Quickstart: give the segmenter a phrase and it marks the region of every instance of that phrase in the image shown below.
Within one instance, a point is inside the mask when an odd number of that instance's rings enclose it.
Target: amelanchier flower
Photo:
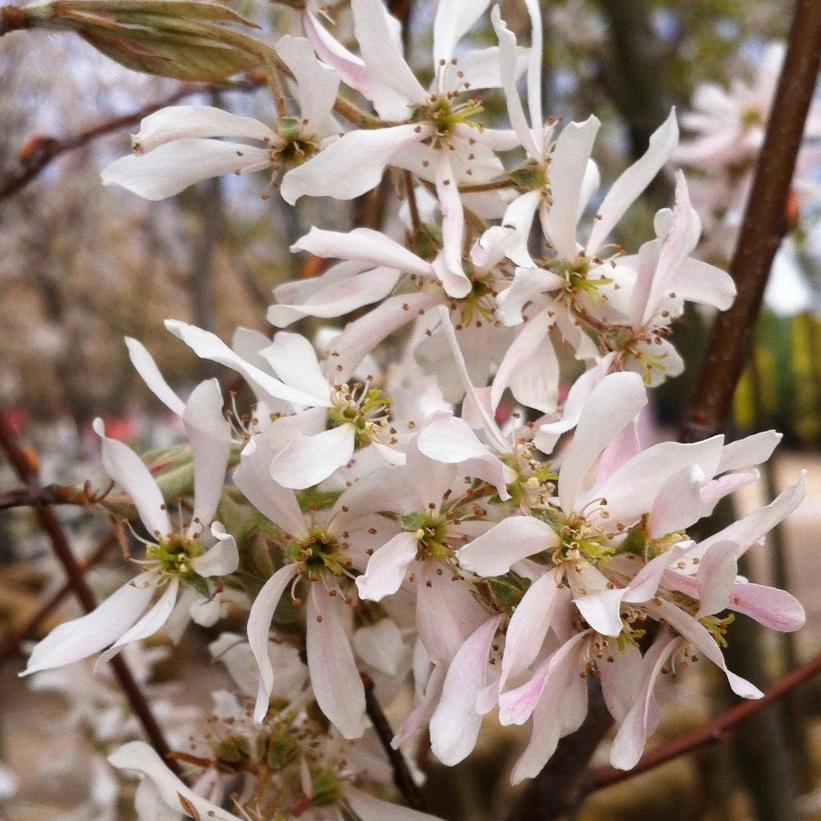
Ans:
[[[235,539],[214,518],[224,483],[231,444],[230,427],[222,413],[222,394],[215,378],[199,384],[185,404],[163,380],[151,357],[139,343],[129,340],[133,356],[154,392],[182,418],[190,442],[194,472],[194,504],[190,521],[172,524],[162,493],[145,464],[127,445],[106,436],[102,419],[95,420],[94,427],[102,439],[102,461],[107,474],[129,494],[149,537],[138,537],[145,545],[145,559],[135,560],[144,570],[112,594],[91,613],[58,626],[32,650],[25,673],[66,665],[105,650],[100,660],[107,660],[128,644],[156,634],[170,619],[178,622],[179,633],[189,617],[205,625],[213,624],[220,614],[209,579],[229,575],[237,569],[239,560]],[[161,596],[152,604],[156,592],[162,590]]]
[[[227,174],[247,174],[271,168],[274,182],[318,152],[339,132],[331,113],[340,80],[334,71],[317,60],[309,43],[303,38],[285,36],[276,43],[275,50],[295,78],[294,92],[299,106],[299,114],[279,116],[272,128],[253,118],[231,114],[215,107],[186,105],[164,108],[143,119],[139,131],[132,139],[133,154],[112,162],[102,172],[103,185],[119,185],[146,199],[161,200],[175,195],[196,182]],[[257,144],[233,142],[221,138],[238,138],[252,141]]]

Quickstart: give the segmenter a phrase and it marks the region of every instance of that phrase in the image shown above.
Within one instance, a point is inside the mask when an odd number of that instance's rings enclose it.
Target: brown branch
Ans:
[[[37,507],[47,505],[73,505],[86,506],[98,500],[86,487],[77,487],[54,484],[42,487],[30,487],[18,488],[8,491],[0,492],[0,511],[21,507]]]
[[[34,509],[41,526],[48,536],[56,554],[66,573],[71,588],[86,612],[92,612],[97,605],[94,595],[84,578],[83,569],[73,554],[62,526],[52,507],[45,504]],[[116,656],[109,661],[117,680],[135,714],[138,718],[150,742],[159,755],[166,760],[170,769],[181,776],[177,762],[166,758],[171,751],[146,699],[132,673],[122,656]],[[18,445],[15,430],[4,412],[0,412],[0,446],[21,480],[33,488],[39,489],[39,476],[35,459]]]
[[[366,711],[385,752],[393,771],[394,784],[403,796],[408,806],[422,812],[429,812],[426,798],[414,780],[405,757],[401,750],[393,748],[391,744],[394,733],[374,693],[374,684],[368,676],[362,675],[365,691]]]
[[[821,57],[821,4],[815,0],[797,0],[785,59],[770,113],[763,145],[757,163],[750,193],[730,270],[738,289],[736,300],[730,309],[718,315],[713,326],[690,406],[684,420],[681,437],[683,441],[697,441],[723,431],[735,389],[749,355],[754,330],[773,259],[786,231],[789,193],[807,114],[814,93]]]
[[[813,659],[785,676],[767,690],[761,699],[745,702],[727,711],[710,722],[675,740],[654,749],[645,754],[634,769],[627,771],[606,767],[595,770],[591,773],[590,785],[587,792],[591,792],[631,778],[648,771],[676,758],[689,754],[709,745],[725,740],[737,725],[756,714],[800,685],[821,673],[821,653]]]
[[[5,643],[0,652],[0,666],[17,654],[22,641],[33,635],[43,622],[60,604],[72,591],[71,583],[67,580]],[[80,563],[80,570],[83,574],[100,561],[111,548],[119,542],[116,533],[111,533],[101,541],[93,553],[84,562]]]
[[[15,194],[35,178],[53,161],[65,153],[85,146],[97,139],[138,123],[145,117],[158,110],[192,96],[222,90],[252,91],[263,84],[265,79],[253,76],[239,83],[228,86],[213,84],[184,84],[174,92],[161,100],[156,101],[125,115],[108,120],[71,136],[60,138],[37,136],[29,140],[19,152],[19,166],[0,178],[0,200]]]

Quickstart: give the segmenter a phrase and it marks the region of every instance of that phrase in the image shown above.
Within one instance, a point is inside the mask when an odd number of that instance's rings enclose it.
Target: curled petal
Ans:
[[[370,558],[364,575],[357,577],[356,584],[360,597],[367,600],[377,601],[398,591],[411,564],[416,558],[418,543],[414,533],[403,532],[396,535],[383,546],[374,552]]]
[[[460,567],[484,577],[490,577],[502,575],[508,572],[513,564],[527,557],[559,545],[559,538],[550,526],[539,520],[529,516],[512,516],[504,520],[459,550],[457,556]]]
[[[308,437],[298,431],[289,444],[275,456],[270,466],[270,476],[283,487],[302,489],[315,485],[332,475],[335,471],[348,463],[354,453],[355,435],[353,425],[344,424]]]

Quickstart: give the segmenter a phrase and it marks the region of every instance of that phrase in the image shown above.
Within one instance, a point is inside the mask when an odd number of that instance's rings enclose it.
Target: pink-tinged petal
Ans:
[[[446,676],[440,701],[430,721],[431,749],[440,761],[448,766],[453,766],[466,758],[475,747],[483,717],[476,711],[476,700],[486,684],[487,670],[491,647],[502,616],[494,616],[475,630],[459,649],[450,665]]]
[[[443,412],[438,412],[432,416],[419,433],[416,442],[419,451],[430,459],[438,462],[461,465],[466,473],[472,477],[484,479],[494,485],[503,501],[510,497],[505,485],[515,477],[510,474],[510,469],[502,462],[481,442],[465,420]]]
[[[97,666],[109,660],[116,655],[128,644],[148,638],[158,632],[166,623],[176,603],[179,586],[179,579],[175,577],[168,584],[165,590],[158,600],[134,625],[115,641],[113,645],[100,656],[95,666]]]
[[[698,467],[704,475],[710,477],[715,474],[722,449],[723,436],[719,435],[701,442],[686,444],[663,442],[652,446],[641,452],[613,474],[601,485],[596,487],[595,494],[607,499],[610,521],[627,523],[652,509],[655,498],[670,478],[680,471],[691,466]]]
[[[365,700],[364,689],[344,626],[340,609],[343,605],[338,597],[331,597],[320,581],[310,584],[306,617],[307,633],[306,641],[308,667],[313,691],[320,709],[346,739],[357,739],[363,734],[365,726]]]
[[[192,817],[188,811],[189,807],[196,811],[199,818],[223,821],[241,821],[238,817],[222,809],[196,793],[170,771],[155,750],[142,741],[132,741],[123,745],[108,757],[108,762],[115,768],[139,773],[152,782],[163,801],[167,806],[188,817]],[[182,804],[181,797],[186,803]]]
[[[311,406],[316,402],[314,398],[285,384],[243,359],[214,334],[183,322],[175,320],[164,320],[165,327],[192,349],[197,356],[221,364],[238,372],[257,389],[269,396],[300,405]]]
[[[526,699],[513,710],[513,700],[500,708],[500,721],[504,712],[506,723],[524,723],[523,715],[533,713],[533,724],[530,742],[514,766],[510,782],[516,784],[526,778],[534,777],[544,766],[552,755],[561,736],[573,731],[573,723],[585,717],[587,691],[586,682],[579,675],[579,663],[578,654],[588,634],[582,632],[566,643],[553,654],[537,675],[540,679],[540,689],[529,694],[531,699]],[[517,691],[511,691],[501,697],[511,696]],[[583,688],[573,687],[574,683],[581,683]],[[534,699],[533,707],[527,703]],[[574,722],[568,720],[572,715]],[[563,719],[565,711],[568,715]]]
[[[435,266],[442,280],[443,286],[448,295],[457,298],[465,297],[471,291],[471,284],[464,272],[462,265],[462,248],[464,241],[464,211],[450,159],[447,151],[439,151],[435,172],[435,185],[442,215],[442,228],[443,250],[440,266]]]
[[[750,699],[757,699],[762,697],[763,693],[751,683],[730,671],[727,667],[722,653],[709,631],[698,621],[674,605],[663,599],[645,606],[651,614],[664,619],[670,627],[693,645],[704,656],[711,661],[724,672],[734,693],[740,697]]]
[[[371,75],[413,104],[424,105],[428,99],[428,95],[411,70],[404,58],[396,41],[391,33],[386,9],[380,0],[353,0],[351,5],[354,21],[354,29],[364,63]]]
[[[732,524],[700,543],[690,555],[696,558],[702,558],[713,545],[725,541],[733,541],[739,545],[739,556],[743,554],[747,548],[763,539],[769,531],[795,510],[803,499],[805,493],[802,470],[801,477],[796,484],[785,490],[770,504],[757,510]]]
[[[726,310],[733,304],[737,291],[736,286],[731,276],[726,272],[717,267],[693,258],[687,258],[681,262],[671,284],[671,289],[683,300],[690,302],[709,305],[720,310]]]
[[[560,587],[560,574],[555,571],[549,571],[533,582],[525,593],[513,613],[506,632],[505,646],[502,660],[499,687],[502,691],[508,678],[517,676],[528,668],[538,656],[551,625],[558,598],[558,591]]]
[[[497,408],[506,387],[510,388],[515,399],[526,407],[537,409],[545,413],[555,412],[558,402],[559,376],[559,363],[548,333],[552,324],[549,310],[545,309],[531,319],[518,334],[507,350],[495,374],[491,390],[491,407]]]
[[[333,67],[340,78],[345,84],[358,91],[367,99],[371,101],[381,117],[391,119],[403,119],[408,113],[408,103],[404,96],[378,82],[370,73],[361,59],[353,54],[328,33],[311,9],[306,9],[303,19],[303,23],[306,35],[322,61]]]
[[[447,666],[470,634],[486,619],[488,614],[477,602],[467,586],[442,568],[441,564],[435,561],[427,561],[421,565],[418,573],[416,615],[417,631],[431,660],[438,666]]]
[[[694,617],[698,619],[721,612],[727,608],[730,592],[735,582],[738,571],[737,563],[738,547],[736,543],[728,541],[715,544],[701,559],[696,576],[698,587],[699,608]]]
[[[299,334],[281,331],[274,336],[273,342],[258,353],[270,366],[278,378],[288,385],[314,398],[312,405],[319,406],[329,406],[331,388],[320,367],[315,350],[309,341]]]
[[[418,434],[409,444],[406,451],[406,481],[412,486],[416,499],[414,509],[425,510],[432,504],[434,510],[438,510],[442,503],[444,496],[453,485],[457,475],[457,467],[429,457],[421,450],[419,443],[420,438]],[[433,414],[425,424],[424,430],[433,425],[432,434],[438,431],[444,435],[453,429],[447,420],[451,418],[450,414],[441,411]],[[440,444],[434,441],[434,447]],[[443,416],[445,421],[441,422]]]
[[[220,500],[223,488],[230,455],[231,441],[231,427],[223,413],[223,398],[218,380],[214,378],[200,383],[191,394],[185,406],[183,420],[191,447],[194,477],[194,508],[189,533],[193,533],[210,524]]]
[[[384,267],[378,267],[337,281],[329,281],[326,286],[314,292],[304,302],[289,302],[282,296],[276,295],[280,302],[268,308],[267,320],[276,327],[284,327],[307,316],[326,318],[343,316],[368,304],[380,302],[390,294],[401,276],[401,271]]]
[[[553,199],[547,218],[549,239],[561,257],[567,260],[575,259],[577,254],[576,229],[583,184],[594,141],[600,125],[599,119],[592,115],[582,123],[572,122],[565,126],[556,142],[550,170],[550,180]]]
[[[732,473],[710,481],[700,487],[700,495],[703,508],[702,518],[711,515],[718,502],[727,496],[757,481],[760,477],[760,473],[756,469],[748,472]]]
[[[590,566],[580,570],[572,567],[566,575],[573,594],[573,602],[586,622],[599,634],[614,637],[620,634],[623,626],[620,614],[620,606],[627,589],[610,589],[608,579],[594,567]]]
[[[152,573],[143,573],[116,590],[91,613],[59,625],[35,645],[29,657],[24,675],[67,665],[88,657],[106,648],[127,631],[139,618],[152,598],[154,590]]]
[[[258,724],[262,722],[268,710],[270,699],[274,684],[274,671],[268,651],[270,626],[276,609],[284,592],[296,575],[297,569],[295,565],[289,564],[276,571],[268,580],[256,596],[251,607],[247,623],[247,631],[249,646],[259,669],[259,679],[258,690],[254,712],[254,722]]]
[[[190,563],[199,576],[207,577],[225,576],[235,572],[239,565],[239,555],[234,537],[225,531],[224,525],[215,522],[210,526],[211,534],[218,541],[203,554],[193,559]]]
[[[327,120],[335,103],[340,80],[336,72],[330,67],[319,62],[310,43],[304,38],[285,35],[278,40],[274,47],[277,53],[293,74],[295,79],[294,92],[299,106],[301,123],[307,131],[316,133]]]
[[[345,790],[345,798],[346,802],[361,821],[440,821],[438,817],[384,801],[374,797],[349,786]]]
[[[494,6],[491,13],[491,20],[499,42],[500,81],[505,97],[510,122],[521,144],[532,159],[541,159],[541,152],[534,139],[534,135],[525,115],[517,87],[517,68],[518,56],[515,35],[508,29],[499,12],[498,6]]]
[[[610,762],[613,767],[625,770],[632,769],[638,762],[642,755],[647,737],[653,732],[655,708],[654,691],[655,685],[664,665],[676,647],[677,638],[656,641],[646,655],[644,661],[644,673],[639,691],[632,707],[622,722],[610,751]]]
[[[625,644],[624,650],[620,650],[611,643],[609,654],[598,663],[602,693],[608,710],[616,722],[620,723],[624,720],[634,703],[640,689],[643,669],[641,652],[635,645]]]
[[[434,66],[438,66],[441,61],[449,61],[454,55],[454,51],[457,43],[473,26],[486,10],[491,0],[440,0],[434,21],[434,43],[433,47],[434,59]]]
[[[368,228],[357,228],[347,232],[330,231],[312,227],[308,233],[291,246],[291,251],[305,251],[319,257],[351,260],[374,266],[383,266],[430,279],[433,275],[430,264],[385,234]]]
[[[215,107],[205,106],[184,105],[162,108],[141,120],[140,131],[132,137],[132,147],[136,154],[145,154],[168,142],[191,138],[239,137],[266,142],[277,139],[274,132],[258,120],[248,117],[236,115]]]
[[[346,326],[345,330],[334,341],[331,353],[340,381],[346,379],[372,350],[393,332],[414,319],[422,312],[443,302],[444,296],[438,293],[422,293],[392,296],[366,315]]]
[[[280,189],[282,197],[291,206],[302,196],[326,196],[344,200],[352,199],[374,188],[379,182],[392,154],[405,145],[419,141],[425,137],[424,129],[417,131],[419,125],[407,124],[387,128],[351,131],[331,143],[308,161],[288,171],[283,178]],[[356,173],[351,173],[351,169],[356,169]]]
[[[102,185],[118,185],[147,200],[158,201],[175,195],[192,185],[203,180],[228,174],[243,174],[261,170],[271,165],[269,150],[242,144],[209,139],[185,139],[163,144],[144,156],[128,155],[120,158],[107,165],[101,172]]]
[[[543,26],[540,8],[538,0],[525,0],[531,27],[531,43],[528,56],[527,77],[527,96],[530,121],[534,129],[534,135],[539,152],[543,155],[544,151],[544,123],[542,107],[543,51]]]
[[[353,646],[360,659],[370,666],[387,676],[396,676],[400,664],[405,653],[405,646],[401,632],[395,623],[389,618],[382,618],[375,624],[359,628],[353,635]]]
[[[125,341],[128,350],[130,361],[150,390],[177,416],[182,416],[186,404],[170,387],[162,375],[153,358],[141,342],[126,336]]]
[[[642,603],[648,601],[655,595],[664,575],[665,571],[687,553],[689,547],[682,545],[674,545],[670,550],[657,556],[642,567],[628,585],[622,600],[628,603]]]
[[[513,516],[505,519],[458,551],[457,558],[461,567],[482,577],[490,577],[502,575],[508,572],[514,563],[530,556],[556,547],[560,541],[557,535],[550,526],[539,520],[529,516]]]
[[[647,402],[646,390],[640,376],[631,373],[623,372],[606,375],[593,389],[579,419],[573,440],[563,453],[558,482],[558,493],[561,506],[566,514],[576,510],[578,498],[582,491],[585,478],[596,460],[610,441],[616,436],[632,421]]]
[[[806,623],[806,614],[804,608],[796,598],[787,592],[779,589],[747,582],[735,582],[729,592],[727,607],[732,610],[747,615],[766,627],[782,632],[792,632],[801,628]]]
[[[603,452],[600,459],[595,482],[597,486],[602,484],[620,468],[639,453],[641,448],[638,436],[639,418],[632,421],[608,445]]]
[[[768,460],[784,435],[770,429],[724,445],[717,473],[723,473],[727,471],[759,465]]]
[[[270,465],[276,452],[268,442],[277,431],[271,430],[257,436],[252,440],[256,447],[250,452],[241,456],[240,465],[233,475],[234,483],[255,508],[286,533],[298,538],[306,533],[305,518],[299,507],[294,492],[273,481],[270,476]]]
[[[102,439],[101,453],[104,470],[109,477],[123,488],[133,501],[143,523],[150,534],[164,536],[169,534],[172,530],[162,495],[149,470],[138,456],[125,444],[106,436],[103,420],[98,418],[93,421],[93,429]]]
[[[605,240],[626,211],[641,194],[670,158],[678,143],[678,129],[674,108],[670,112],[664,123],[651,135],[648,148],[644,155],[623,172],[610,189],[598,210],[597,218],[594,222],[587,245],[588,256],[595,256]]]
[[[682,530],[696,522],[705,515],[705,506],[702,500],[701,490],[706,481],[704,473],[698,465],[691,465],[683,468],[664,482],[653,501],[647,525],[650,537],[656,538],[675,531]]]
[[[409,567],[416,557],[418,544],[415,534],[407,532],[401,532],[388,541],[385,545],[374,552],[370,558],[364,575],[357,577],[356,585],[361,599],[379,601],[386,596],[396,593],[402,584]]]
[[[298,433],[284,449],[276,454],[270,466],[270,476],[285,488],[302,489],[315,485],[332,475],[335,471],[348,463],[353,455],[355,444],[355,432],[352,425],[345,424],[311,436]]]
[[[442,666],[432,668],[426,684],[423,699],[414,709],[405,721],[390,744],[396,750],[416,732],[427,724],[440,698],[446,674],[446,668]]]

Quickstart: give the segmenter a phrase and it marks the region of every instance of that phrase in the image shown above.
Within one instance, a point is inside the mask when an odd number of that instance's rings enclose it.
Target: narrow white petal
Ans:
[[[119,588],[89,614],[59,625],[35,645],[29,657],[24,675],[67,665],[88,657],[108,647],[122,635],[138,620],[154,594],[153,574],[143,573]]]
[[[193,559],[191,563],[197,574],[204,577],[225,576],[235,572],[239,564],[239,556],[237,546],[234,537],[225,531],[224,526],[215,521],[211,526],[211,534],[218,541],[203,554]]]
[[[105,436],[104,422],[98,418],[93,421],[93,429],[102,438],[102,456],[103,466],[108,476],[123,488],[133,501],[144,525],[151,535],[167,536],[172,530],[161,493],[149,470],[136,453],[123,443]]]
[[[365,574],[356,578],[356,584],[360,597],[367,600],[377,601],[398,591],[404,579],[409,566],[416,559],[418,545],[415,533],[401,532],[372,554],[369,560]]]
[[[365,707],[364,689],[343,624],[339,597],[332,598],[319,581],[310,584],[306,617],[307,629],[307,658],[312,688],[320,709],[346,739],[359,738],[364,731]]]
[[[270,626],[277,606],[284,592],[296,574],[296,566],[288,564],[279,569],[268,580],[254,599],[247,622],[247,631],[249,646],[259,669],[259,683],[254,715],[254,723],[261,723],[267,712],[274,682],[274,672],[268,649]]]
[[[442,281],[446,292],[456,298],[463,298],[471,291],[471,284],[464,272],[462,264],[462,248],[464,240],[464,213],[460,194],[457,187],[457,183],[447,151],[440,151],[435,170],[435,185],[442,215],[443,263]]]
[[[126,336],[125,341],[131,362],[151,391],[176,415],[182,416],[185,404],[181,398],[173,391],[165,380],[151,355],[142,343],[135,339]]]
[[[350,807],[362,821],[441,821],[438,817],[384,801],[349,786],[345,792],[345,800]]]
[[[270,346],[262,349],[259,353],[271,367],[276,375],[286,384],[314,398],[313,405],[319,406],[328,405],[331,388],[323,374],[313,345],[304,337],[296,333],[281,331],[275,335]]]
[[[712,306],[720,310],[726,310],[731,306],[735,298],[737,291],[735,283],[729,274],[717,267],[702,261],[688,257],[681,262],[675,275],[672,279],[671,288],[678,297],[686,301]]]
[[[434,21],[434,38],[433,51],[435,68],[442,60],[448,61],[453,57],[456,45],[484,13],[491,0],[440,0]]]
[[[759,465],[768,460],[784,435],[770,429],[724,445],[717,473],[723,473],[727,471]]]
[[[175,195],[192,185],[203,180],[228,174],[244,174],[264,169],[271,164],[269,150],[242,144],[209,139],[185,139],[163,144],[144,156],[127,155],[112,162],[101,171],[102,185],[118,185],[145,199],[155,201],[162,200]]]
[[[274,47],[277,53],[292,72],[295,79],[295,92],[300,112],[300,118],[305,129],[309,132],[317,133],[330,114],[336,99],[340,78],[334,70],[318,61],[310,44],[305,38],[285,35],[278,40]]]
[[[558,546],[559,539],[553,529],[543,522],[530,516],[512,516],[504,520],[459,550],[457,554],[457,558],[461,567],[480,576],[487,577],[499,576],[508,572],[513,564],[527,557]]]
[[[396,676],[400,664],[405,653],[405,646],[400,629],[390,618],[382,618],[375,624],[359,628],[354,634],[353,641],[353,646],[360,659],[386,676]]]

